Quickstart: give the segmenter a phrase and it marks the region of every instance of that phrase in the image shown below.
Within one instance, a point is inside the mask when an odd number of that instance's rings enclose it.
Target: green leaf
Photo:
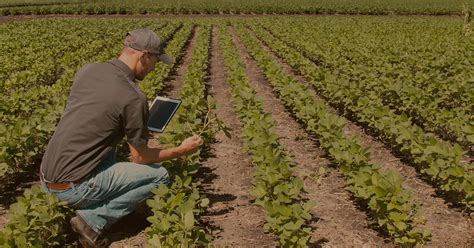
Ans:
[[[0,164],[0,177],[6,176],[5,175],[8,169],[8,164],[3,162],[1,163]]]
[[[397,227],[397,229],[401,231],[405,231],[406,227],[407,229],[407,224],[403,222],[396,222],[398,221],[392,223]]]
[[[203,207],[207,207],[209,204],[209,199],[207,198],[205,198],[201,200],[200,206]]]
[[[189,211],[185,213],[184,220],[184,224],[185,228],[189,230],[190,229],[193,227],[194,227],[194,221],[195,221],[193,212],[191,211]]]

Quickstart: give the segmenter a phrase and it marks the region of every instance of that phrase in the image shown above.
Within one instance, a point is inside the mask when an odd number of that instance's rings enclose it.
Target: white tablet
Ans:
[[[149,130],[157,132],[163,132],[165,128],[181,104],[181,100],[177,99],[173,99],[159,96],[157,96],[154,100],[150,108],[149,115],[148,126]]]

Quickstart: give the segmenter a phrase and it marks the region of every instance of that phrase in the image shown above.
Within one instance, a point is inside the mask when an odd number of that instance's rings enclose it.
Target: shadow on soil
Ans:
[[[146,218],[152,215],[152,212],[147,209],[139,209],[126,216],[121,219],[116,223],[107,231],[106,235],[110,240],[112,242],[123,240],[137,235],[141,232],[145,230],[146,227],[150,226],[150,222],[148,222]]]
[[[30,188],[34,185],[40,183],[38,174],[39,166],[31,166],[31,170],[26,171],[18,172],[12,177],[8,177],[6,181],[0,181],[1,184],[0,189],[0,208],[7,209],[15,202],[17,197],[23,195],[23,193],[26,189]]]

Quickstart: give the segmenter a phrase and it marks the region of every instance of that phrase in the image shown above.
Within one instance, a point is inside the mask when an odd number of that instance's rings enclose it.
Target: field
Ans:
[[[172,66],[161,64],[139,85],[150,101],[156,94],[181,98],[184,104],[163,136],[155,134],[148,144],[156,147],[173,146],[192,133],[201,133],[206,145],[195,155],[163,163],[170,171],[174,180],[171,186],[157,189],[154,196],[143,207],[112,227],[108,235],[114,242],[111,247],[157,245],[170,246],[195,244],[239,247],[284,246],[344,247],[381,246],[473,247],[474,175],[474,39],[463,16],[327,15],[261,16],[117,16],[26,18],[7,18],[0,26],[0,89],[0,145],[0,244],[6,247],[71,245],[74,238],[63,224],[70,214],[55,199],[33,187],[21,198],[14,199],[39,181],[37,171],[47,144],[65,107],[70,87],[76,71],[87,63],[108,61],[120,54],[124,32],[140,27],[149,27],[161,35],[166,42],[166,51],[177,60]],[[19,1],[6,1],[4,9],[20,9]],[[43,1],[46,6],[54,6],[59,1]],[[121,157],[127,159],[127,151],[122,149]]]

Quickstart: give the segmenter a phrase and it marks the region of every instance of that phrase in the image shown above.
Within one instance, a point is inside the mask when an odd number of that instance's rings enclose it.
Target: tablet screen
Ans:
[[[152,104],[149,112],[150,112],[148,124],[148,127],[151,131],[162,132],[165,128],[177,110],[180,105],[181,101],[177,99],[173,99],[157,96]]]

